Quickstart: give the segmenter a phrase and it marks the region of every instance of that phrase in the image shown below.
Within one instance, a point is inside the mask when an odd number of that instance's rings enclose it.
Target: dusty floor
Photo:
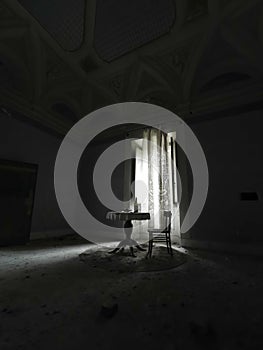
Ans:
[[[96,349],[218,349],[263,349],[263,321],[262,317],[263,305],[263,260],[194,252],[188,252],[187,263],[172,269],[160,272],[150,272],[129,273],[99,269],[79,261],[78,254],[87,249],[87,244],[77,239],[68,238],[62,241],[36,242],[25,247],[12,248],[1,248],[0,253],[0,283],[1,287],[0,326],[0,350],[13,349],[76,349],[83,348],[91,350]]]
[[[187,255],[177,250],[173,249],[173,256],[167,253],[167,247],[159,244],[154,247],[152,257],[147,259],[147,246],[146,244],[142,247],[146,251],[141,251],[135,248],[134,249],[135,254],[132,257],[130,250],[126,247],[124,251],[120,251],[116,254],[109,254],[110,249],[106,247],[101,247],[99,248],[95,245],[90,247],[79,255],[80,259],[88,265],[96,268],[108,270],[110,272],[114,271],[119,273],[126,272],[146,272],[161,271],[177,267],[187,261]]]

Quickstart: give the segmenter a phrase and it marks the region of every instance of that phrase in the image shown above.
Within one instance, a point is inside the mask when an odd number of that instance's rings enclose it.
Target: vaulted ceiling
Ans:
[[[215,113],[230,111],[248,106],[261,104],[263,92],[263,3],[258,0],[115,0],[0,0],[0,106],[5,113],[22,116],[32,123],[64,135],[75,122],[88,113],[100,107],[110,104],[127,101],[141,101],[155,103],[170,109],[189,121],[194,121],[206,116],[210,119]]]

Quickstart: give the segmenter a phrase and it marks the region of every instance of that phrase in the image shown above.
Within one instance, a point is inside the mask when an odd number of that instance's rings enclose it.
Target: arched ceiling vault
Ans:
[[[4,110],[17,111],[35,122],[63,135],[79,119],[96,108],[112,103],[141,100],[162,105],[191,120],[203,113],[211,113],[215,110],[227,108],[239,103],[241,94],[243,103],[250,103],[262,98],[261,93],[263,46],[263,3],[259,0],[168,0],[170,6],[174,6],[175,17],[172,25],[166,23],[166,31],[148,42],[108,62],[102,59],[96,51],[94,43],[97,0],[77,0],[83,8],[83,37],[78,46],[74,47],[74,36],[70,38],[70,47],[59,25],[54,35],[52,26],[45,27],[37,16],[37,12],[30,12],[27,6],[38,3],[31,0],[0,0],[0,105]],[[224,89],[223,83],[236,78],[234,90]],[[82,16],[81,12],[75,12],[75,21]],[[82,34],[82,29],[78,26],[78,32]],[[61,1],[55,0],[52,5]],[[103,33],[99,33],[103,41]],[[151,38],[150,32],[145,33]],[[149,21],[151,28],[155,28]],[[64,10],[65,16],[69,14]]]

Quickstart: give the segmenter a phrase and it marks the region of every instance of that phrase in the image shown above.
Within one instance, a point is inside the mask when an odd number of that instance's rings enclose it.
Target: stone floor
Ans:
[[[73,237],[62,240],[39,241],[23,247],[0,249],[0,350],[33,349],[78,349],[82,347],[89,350],[102,349],[202,349],[263,349],[263,343],[263,274],[263,260],[259,259],[208,253],[182,251],[187,254],[187,262],[170,270],[151,272],[128,272],[100,269],[81,261],[78,256],[88,248],[87,243]]]

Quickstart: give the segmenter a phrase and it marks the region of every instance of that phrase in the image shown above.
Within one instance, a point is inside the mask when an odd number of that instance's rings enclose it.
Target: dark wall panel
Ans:
[[[210,181],[208,196],[206,204],[202,214],[197,222],[190,232],[190,239],[207,241],[247,244],[254,244],[259,242],[263,243],[263,222],[262,218],[263,206],[263,182],[262,184],[263,172],[262,162],[263,156],[263,142],[262,133],[263,125],[262,112],[259,111],[237,116],[197,123],[192,125],[193,130],[199,139],[204,150],[207,160],[209,169]],[[255,200],[246,200],[244,193],[252,193]],[[189,238],[189,233],[184,237]]]
[[[61,142],[61,139],[44,132],[34,127],[6,115],[0,114],[0,158],[29,163],[38,164],[38,176],[35,196],[35,200],[32,221],[32,237],[34,237],[34,232],[40,232],[52,230],[69,228],[61,213],[57,204],[54,188],[53,174],[56,155]]]

